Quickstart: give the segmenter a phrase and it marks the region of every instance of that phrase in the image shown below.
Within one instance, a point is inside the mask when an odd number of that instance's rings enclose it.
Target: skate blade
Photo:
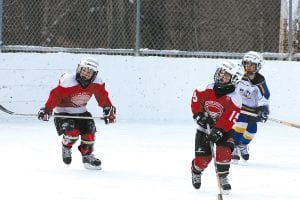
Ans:
[[[243,166],[248,166],[247,160],[242,159],[242,162],[239,164]]]
[[[240,160],[232,159],[231,164],[238,165],[239,161]]]
[[[225,190],[221,189],[222,195],[229,195],[230,194],[230,190]]]
[[[84,168],[91,170],[101,170],[102,169],[101,166],[94,166],[87,163],[84,163]]]

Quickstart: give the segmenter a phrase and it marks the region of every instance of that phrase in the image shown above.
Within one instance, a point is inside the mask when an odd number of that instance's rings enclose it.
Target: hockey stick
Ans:
[[[16,113],[14,112],[9,110],[1,105],[0,106],[0,110],[6,113],[11,115],[22,116],[32,117],[36,117],[39,115],[37,114],[32,114]],[[102,117],[93,117],[77,116],[61,115],[51,115],[51,116],[59,118],[66,118],[83,119],[99,119],[104,120],[104,118]]]
[[[281,124],[292,127],[300,129],[300,125],[285,121],[269,117],[268,120]],[[249,112],[242,110],[241,109],[241,113],[244,114],[254,117],[257,117],[258,115],[254,113]]]
[[[216,174],[217,182],[219,191],[218,196],[218,200],[223,200],[222,192],[221,188],[220,177],[218,175],[217,165],[216,161],[216,157],[214,151],[214,143],[210,141],[211,152],[214,163],[215,170]],[[211,125],[207,124],[207,133],[210,134],[211,130],[210,131],[210,126]]]

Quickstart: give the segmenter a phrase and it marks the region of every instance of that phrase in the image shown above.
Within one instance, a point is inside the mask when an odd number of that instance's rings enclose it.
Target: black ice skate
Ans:
[[[88,169],[101,170],[101,161],[97,158],[95,158],[93,154],[88,154],[90,155],[83,155],[82,158],[83,163],[85,168]]]
[[[195,189],[199,189],[201,186],[201,180],[202,172],[196,169],[194,165],[194,162],[192,162],[191,170],[192,176],[192,184]]]
[[[62,154],[63,162],[68,165],[71,164],[72,160],[71,153],[71,148],[65,147],[67,146],[62,145]]]
[[[231,185],[229,183],[229,179],[228,181],[227,175],[224,175],[219,177],[220,181],[221,191],[222,189],[222,194],[229,194],[229,193],[231,189]]]

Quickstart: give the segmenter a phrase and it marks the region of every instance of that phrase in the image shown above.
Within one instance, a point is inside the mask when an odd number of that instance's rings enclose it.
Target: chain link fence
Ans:
[[[100,53],[113,54],[144,55],[183,56],[208,57],[239,57],[246,51],[253,50],[264,53],[265,58],[300,60],[300,5],[299,0],[230,0],[226,1],[212,0],[122,0],[115,1],[111,0],[41,0],[37,1],[21,0],[0,0],[0,9],[2,18],[0,18],[0,47],[2,52],[15,51],[56,52]]]

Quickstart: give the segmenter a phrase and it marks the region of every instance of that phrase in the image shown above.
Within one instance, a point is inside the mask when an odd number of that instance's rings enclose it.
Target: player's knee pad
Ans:
[[[228,174],[229,172],[230,164],[232,155],[232,151],[229,147],[225,146],[217,146],[216,149],[216,165],[218,174],[221,175]]]
[[[79,150],[83,155],[92,153],[94,149],[94,141],[92,141],[82,140],[80,145],[78,147]]]
[[[74,119],[66,118],[55,118],[54,121],[57,132],[59,136],[65,133],[66,131],[70,131],[75,129],[75,121]]]
[[[63,138],[62,142],[65,146],[69,146],[69,147],[71,146],[78,140],[79,136],[79,131],[75,130],[73,131],[66,131],[64,135],[63,134]],[[74,132],[74,135],[73,133],[69,134],[70,132]]]
[[[230,148],[226,146],[219,146],[219,144],[216,148],[216,161],[222,163],[230,162],[231,158],[232,151],[231,148]]]
[[[201,171],[207,168],[208,164],[211,162],[212,158],[212,156],[210,155],[206,156],[196,156],[192,163],[193,163],[196,168],[200,171],[201,169]]]

